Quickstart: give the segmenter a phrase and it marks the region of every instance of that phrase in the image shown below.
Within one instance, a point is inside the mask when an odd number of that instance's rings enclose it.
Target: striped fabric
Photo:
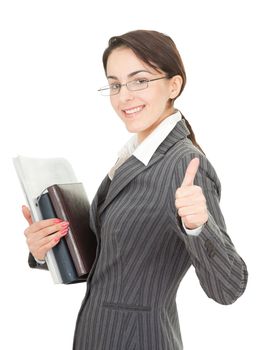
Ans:
[[[128,155],[124,155],[123,157],[119,157],[116,163],[115,164],[110,170],[108,174],[110,179],[112,180],[114,176],[116,169],[117,169],[128,159],[130,155],[126,154]]]
[[[244,292],[248,276],[245,263],[238,254],[226,230],[226,226],[219,205],[221,187],[220,182],[212,165],[202,153],[186,137],[189,133],[184,120],[180,120],[157,149],[147,166],[132,155],[117,169],[112,181],[106,176],[99,188],[91,206],[91,227],[98,240],[98,247],[96,261],[90,273],[87,283],[87,290],[78,315],[75,332],[73,350],[183,350],[176,303],[176,294],[180,283],[190,266],[194,266],[201,285],[207,296],[222,304],[231,304]],[[195,156],[200,158],[200,165],[194,183],[202,187],[207,202],[209,217],[199,236],[188,236],[183,228],[175,206],[175,191],[181,185],[188,163]]]

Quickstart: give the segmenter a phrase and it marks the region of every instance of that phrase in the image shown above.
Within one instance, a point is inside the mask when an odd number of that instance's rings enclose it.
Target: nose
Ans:
[[[126,87],[128,86],[125,85],[121,86],[121,87],[120,91],[118,95],[119,95],[119,99],[124,102],[124,101],[128,101],[133,99],[134,97],[133,91],[131,91]]]

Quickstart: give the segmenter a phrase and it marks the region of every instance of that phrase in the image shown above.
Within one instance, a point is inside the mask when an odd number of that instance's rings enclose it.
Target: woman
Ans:
[[[189,123],[174,106],[174,101],[182,92],[186,79],[183,63],[174,43],[168,36],[155,31],[137,30],[110,39],[109,44],[103,55],[103,64],[109,85],[98,90],[104,95],[108,95],[115,111],[133,136],[120,152],[118,160],[100,185],[91,207],[90,225],[98,240],[97,256],[87,281],[87,290],[77,319],[73,349],[78,350],[102,349],[123,350],[139,349],[150,350],[183,350],[175,298],[181,280],[192,264],[207,296],[222,304],[231,304],[244,293],[247,281],[247,269],[227,233],[225,223],[219,205],[221,187],[216,172],[197,143]],[[25,231],[30,252],[37,261],[43,260],[47,251],[54,246],[67,231],[68,223],[45,220],[32,224],[28,209],[24,207],[23,212],[30,225]]]

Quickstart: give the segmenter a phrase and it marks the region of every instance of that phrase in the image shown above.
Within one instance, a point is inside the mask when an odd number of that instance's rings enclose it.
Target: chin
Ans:
[[[140,131],[136,128],[127,126],[126,124],[125,126],[126,128],[129,133],[137,133]]]
[[[144,121],[140,120],[125,120],[125,118],[121,118],[125,126],[128,131],[128,132],[133,133],[138,133],[146,131],[152,125],[146,125],[146,123]]]

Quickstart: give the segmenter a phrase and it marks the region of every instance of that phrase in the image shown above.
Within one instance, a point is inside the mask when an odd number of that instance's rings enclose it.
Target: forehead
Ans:
[[[136,56],[136,54],[129,48],[124,47],[120,47],[113,50],[108,58],[106,69],[107,76],[111,76],[122,77],[126,76],[131,73],[140,70],[145,70],[153,74],[157,72],[155,70]]]

